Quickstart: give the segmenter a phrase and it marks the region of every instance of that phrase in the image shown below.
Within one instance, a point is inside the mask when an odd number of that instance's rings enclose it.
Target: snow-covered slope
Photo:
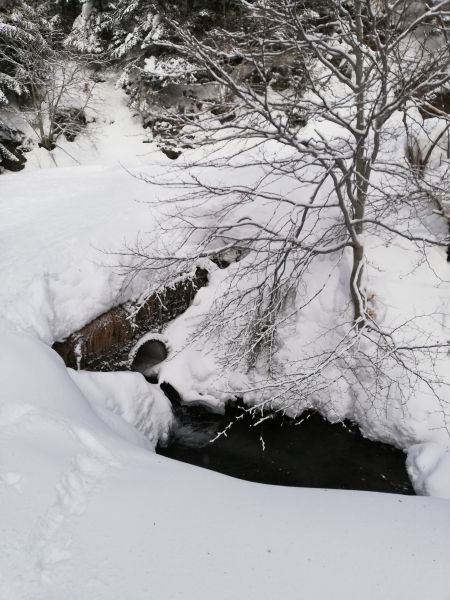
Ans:
[[[146,139],[145,133],[126,105],[126,96],[107,82],[96,87],[98,110],[95,122],[89,124],[87,130],[72,144],[60,138],[58,147],[52,152],[36,147],[27,155],[26,170],[18,174],[2,174],[0,178],[0,236],[1,242],[0,267],[3,283],[0,295],[2,315],[19,327],[31,332],[49,344],[68,335],[113,306],[138,295],[149,286],[158,284],[155,278],[134,278],[133,285],[124,288],[124,274],[120,268],[130,260],[109,254],[135,243],[137,236],[153,232],[157,218],[156,209],[150,210],[146,203],[164,196],[164,191],[143,182],[138,175],[145,165],[151,169],[160,164],[167,165],[170,161],[152,145],[143,143]]]
[[[145,232],[153,227],[152,216],[147,206],[136,201],[144,201],[149,194],[149,186],[125,172],[121,167],[83,166],[20,173],[20,176],[2,174],[0,182],[0,235],[2,242],[0,265],[3,282],[0,299],[4,315],[18,326],[28,328],[48,343],[68,335],[92,319],[133,293],[133,289],[121,293],[123,277],[118,274],[120,259],[107,254],[109,250],[121,250],[127,240],[131,244],[139,231]],[[144,282],[136,282],[135,292],[143,290]]]
[[[188,599],[273,598],[337,599],[398,600],[448,599],[448,582],[450,510],[447,502],[434,499],[391,495],[284,488],[247,483],[157,456],[142,445],[142,438],[122,433],[113,423],[105,424],[69,375],[60,358],[35,338],[3,328],[0,340],[0,600],[121,600],[126,597],[135,600],[182,598]],[[81,385],[84,393],[90,394],[89,386]]]
[[[138,277],[125,290],[120,270],[111,266],[128,260],[102,252],[121,249],[140,233],[154,235],[161,215],[156,207],[144,204],[168,193],[135,179],[120,163],[137,172],[170,162],[143,141],[144,135],[126,109],[124,96],[107,84],[98,91],[107,101],[95,123],[73,144],[65,143],[51,154],[35,148],[23,173],[0,176],[0,229],[1,317],[7,321],[0,328],[0,600],[119,600],[235,598],[375,599],[446,600],[449,591],[447,567],[450,562],[450,508],[449,501],[376,494],[278,488],[242,482],[157,456],[152,449],[167,433],[172,418],[166,398],[138,374],[92,374],[67,371],[60,358],[45,345],[66,336],[118,302],[135,296],[158,281]],[[226,272],[215,270],[209,287],[201,289],[190,310],[166,329],[173,354],[160,375],[179,388],[186,400],[203,401],[220,409],[222,400],[232,392],[210,348],[201,341],[187,348],[185,344],[223,285]],[[448,471],[441,441],[433,447],[428,407],[416,406],[397,431],[398,419],[364,420],[363,404],[358,419],[378,438],[428,442],[411,447],[408,465],[420,492],[441,495]],[[390,306],[399,286],[390,278],[382,304]],[[337,408],[346,416],[353,407],[345,394]],[[330,295],[328,308],[339,311],[340,294]],[[234,387],[245,384],[242,373],[235,373]],[[286,339],[285,351],[296,347],[294,336]],[[434,286],[428,286],[422,300],[433,298]],[[385,254],[376,260],[389,263]]]

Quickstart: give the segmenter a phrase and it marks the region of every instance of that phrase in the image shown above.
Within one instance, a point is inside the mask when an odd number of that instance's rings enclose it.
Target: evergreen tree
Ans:
[[[7,105],[9,97],[14,96],[16,99],[25,96],[28,92],[26,73],[30,65],[30,56],[38,54],[44,56],[49,48],[48,39],[51,33],[51,28],[43,13],[23,0],[8,1],[0,15],[0,105]]]
[[[24,161],[20,147],[23,140],[23,135],[6,124],[2,114],[11,102],[21,103],[25,102],[31,93],[29,72],[31,67],[39,71],[41,66],[39,58],[45,56],[49,49],[48,39],[52,30],[41,7],[33,7],[30,3],[23,0],[6,0],[1,4],[0,19],[0,165],[14,170],[20,168]],[[36,79],[40,81],[40,73]]]
[[[118,82],[129,94],[133,106],[145,114],[149,97],[152,93],[172,83],[193,83],[205,78],[205,72],[193,61],[176,50],[176,37],[170,23],[173,19],[187,28],[197,31],[202,30],[206,36],[218,26],[235,27],[241,13],[240,4],[237,0],[185,0],[184,2],[155,0],[113,0],[109,1],[83,0],[81,9],[66,43],[77,51],[100,54],[123,70]]]

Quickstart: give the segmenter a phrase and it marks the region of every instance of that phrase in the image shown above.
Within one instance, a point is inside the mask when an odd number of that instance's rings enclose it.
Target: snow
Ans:
[[[221,337],[222,330],[202,329],[202,323],[230,286],[235,286],[240,272],[245,274],[255,258],[251,254],[225,270],[211,269],[209,285],[198,292],[190,308],[166,327],[164,331],[172,350],[159,372],[160,380],[171,382],[185,402],[200,403],[208,402],[216,410],[222,410],[225,402],[237,395],[243,397],[249,406],[270,406],[296,417],[306,408],[318,410],[332,421],[348,418],[358,423],[364,436],[392,444],[410,452],[409,472],[417,493],[449,498],[450,464],[447,459],[450,448],[448,429],[448,391],[446,383],[448,376],[447,354],[437,357],[436,368],[445,404],[419,384],[409,391],[406,406],[401,395],[387,402],[380,388],[377,398],[365,393],[356,381],[342,379],[335,369],[327,369],[328,385],[318,393],[311,389],[305,400],[301,397],[287,402],[282,390],[278,395],[260,370],[246,370],[234,361],[229,367],[223,359],[226,348]],[[376,237],[367,240],[371,262],[368,268],[369,293],[373,290],[372,307],[386,326],[397,327],[413,316],[423,315],[418,321],[428,333],[439,338],[447,326],[448,284],[446,280],[447,263],[442,249],[431,249],[422,263],[416,264],[417,256],[407,243],[396,245],[394,270],[392,267],[392,247],[386,247]],[[325,284],[325,291],[318,302],[311,303],[281,329],[282,342],[274,357],[275,368],[283,375],[296,358],[301,361],[308,352],[325,353],[330,345],[330,336],[339,337],[340,331],[334,326],[344,320],[348,307],[345,283],[348,279],[348,262],[344,258],[334,267],[332,259],[322,259],[305,282],[311,296]],[[415,460],[414,447],[426,448],[428,443],[443,457],[439,464]],[[414,276],[405,281],[403,275],[412,271]],[[407,335],[417,336],[417,330],[407,331]],[[421,366],[427,368],[424,358]],[[244,285],[252,285],[246,279]],[[403,381],[400,373],[398,382]]]
[[[129,256],[114,255],[139,236],[158,242],[160,221],[167,217],[156,205],[172,191],[158,188],[132,176],[171,165],[150,143],[125,105],[124,95],[106,82],[97,88],[99,99],[107,99],[98,118],[74,144],[64,142],[51,153],[35,148],[23,173],[0,175],[0,270],[2,274],[0,348],[0,600],[104,599],[193,598],[342,598],[393,599],[448,598],[447,566],[450,562],[450,502],[434,498],[281,488],[243,482],[159,457],[153,451],[158,440],[165,442],[171,423],[170,407],[165,396],[136,373],[92,373],[69,371],[48,345],[63,338],[121,301],[138,298],[160,283],[156,274],[144,273],[125,285]],[[311,391],[310,404],[332,420],[350,417],[357,421],[365,435],[395,444],[408,451],[407,468],[417,493],[450,498],[450,455],[443,408],[418,385],[406,408],[400,400],[386,407],[331,371],[324,396]],[[199,291],[187,312],[170,324],[162,334],[170,349],[169,358],[160,366],[160,380],[170,382],[187,402],[200,403],[222,412],[226,400],[241,392],[249,406],[262,402],[259,369],[225,368],[221,332],[206,339],[197,332],[215,304],[251,265],[255,255],[250,253],[224,271],[207,262],[210,284]],[[368,285],[376,292],[372,305],[385,323],[393,324],[412,315],[434,315],[424,321],[424,331],[440,337],[447,329],[448,270],[443,249],[431,249],[425,259],[397,243],[393,265],[391,248],[369,234]],[[310,292],[324,284],[326,292],[281,328],[282,343],[274,360],[280,370],[306,354],[326,351],[324,331],[338,336],[348,316],[348,256],[339,259],[321,258],[304,280]],[[270,388],[274,406],[296,416],[305,404],[277,405]],[[256,175],[249,168],[234,173],[236,184]],[[439,376],[446,382],[448,357],[438,363]],[[255,217],[254,205],[244,208],[245,217]],[[165,238],[168,248],[176,232],[169,230]],[[413,270],[411,285],[401,278]],[[299,192],[285,183],[287,195]],[[271,212],[269,202],[259,218]],[[280,152],[275,144],[265,152]],[[323,345],[310,345],[319,336]],[[203,244],[200,236],[190,243]]]
[[[299,386],[299,372],[314,372],[315,365],[335,347],[343,347],[352,317],[348,289],[351,260],[350,252],[316,258],[300,280],[298,305],[288,304],[285,321],[278,329],[277,342],[272,351],[272,372],[269,377],[265,362],[249,369],[243,360],[239,339],[259,299],[251,290],[267,276],[267,270],[253,268],[259,259],[257,244],[255,248],[226,270],[213,272],[207,289],[200,290],[193,305],[164,330],[173,351],[159,373],[162,379],[173,384],[186,403],[212,399],[212,406],[219,409],[226,400],[238,395],[251,407],[269,407],[295,417],[308,407],[317,410],[332,422],[348,418],[357,422],[364,436],[392,444],[408,452],[418,445],[429,444],[443,459],[430,465],[427,460],[410,460],[410,474],[417,493],[448,497],[450,434],[450,389],[448,375],[448,353],[445,348],[424,353],[417,364],[411,359],[406,370],[389,356],[381,366],[389,376],[375,385],[371,370],[379,361],[376,346],[363,345],[364,362],[337,360],[322,370],[320,384]],[[448,300],[450,293],[449,267],[445,247],[424,247],[390,235],[385,236],[368,227],[363,237],[367,258],[365,281],[370,310],[385,331],[394,331],[398,345],[425,346],[429,344],[447,343],[450,338]],[[227,207],[227,223],[239,223],[230,237],[252,237],[251,228],[256,221],[270,229],[273,225],[272,216],[276,215],[278,231],[283,231],[283,217],[289,223],[291,207],[283,214],[282,206],[255,198],[246,205],[233,206],[233,201],[217,199]],[[448,225],[426,201],[417,209],[395,202],[384,217],[387,224],[400,229],[404,223],[409,235],[444,238],[448,235]],[[270,191],[274,183],[294,199],[299,190],[287,176],[271,179],[269,172],[264,179],[264,192]],[[257,180],[248,157],[237,159],[245,166],[233,173],[233,182]],[[396,144],[385,151],[393,165],[404,156],[404,139],[393,134]],[[268,143],[264,149],[268,163],[272,155],[282,162],[277,145]],[[439,150],[431,156],[431,162],[445,174],[445,162]],[[426,125],[432,138],[441,125],[437,122]],[[227,164],[216,177],[232,177]],[[232,301],[244,294],[248,294],[245,306]],[[306,138],[313,134],[313,124],[301,131]],[[300,190],[306,200],[312,193],[305,184]],[[393,133],[399,125],[395,114],[390,125]],[[433,379],[429,387],[421,378],[422,373]],[[314,238],[322,231],[314,219]],[[218,314],[220,319],[206,324],[212,313]],[[197,205],[188,215],[197,219]],[[322,197],[327,198],[330,190],[325,187]],[[329,210],[329,221],[334,220],[333,211]],[[198,202],[198,210],[202,210],[202,197]],[[303,297],[306,305],[298,309]],[[381,180],[380,188],[389,184]],[[205,216],[202,225],[209,225]]]
[[[77,137],[75,142],[69,142],[62,135],[58,138],[56,148],[51,152],[36,146],[27,155],[26,173],[41,169],[51,169],[65,167],[104,165],[130,167],[143,166],[152,160],[151,155],[154,150],[151,144],[148,132],[142,128],[140,117],[129,110],[127,98],[122,90],[115,88],[116,76],[106,69],[93,78],[86,72],[86,83],[80,91],[79,107],[84,111],[88,127]],[[29,124],[26,113],[18,112],[11,108],[2,115],[6,123],[21,129],[36,144],[37,140],[35,132]],[[72,104],[77,105],[75,97],[71,98]],[[90,95],[90,100],[86,99],[86,89]]]
[[[143,69],[145,73],[151,76],[165,80],[165,85],[167,85],[167,81],[171,82],[180,80],[184,82],[188,80],[196,81],[194,76],[198,69],[198,68],[186,59],[179,57],[171,57],[171,56],[160,58],[153,56],[145,59]],[[188,76],[190,73],[190,79]]]
[[[0,294],[3,316],[17,327],[50,344],[69,335],[105,311],[126,300],[142,298],[145,293],[157,289],[165,275],[163,271],[143,272],[128,283],[123,277],[133,260],[128,256],[110,254],[135,243],[136,237],[154,245],[177,248],[177,231],[170,218],[177,205],[163,205],[163,201],[179,194],[180,190],[156,187],[140,178],[169,167],[169,177],[173,164],[147,140],[144,132],[126,106],[126,98],[107,78],[94,89],[98,100],[104,99],[101,114],[74,143],[63,142],[52,153],[36,148],[30,153],[25,172],[1,176],[0,233],[3,244],[0,266],[4,282]],[[221,413],[227,400],[241,394],[249,405],[267,401],[261,390],[262,372],[246,370],[236,363],[223,367],[229,355],[221,331],[209,338],[198,334],[205,318],[227,291],[253,285],[248,275],[256,255],[249,253],[223,271],[206,261],[211,283],[199,291],[190,309],[163,332],[170,345],[170,356],[160,368],[160,379],[176,387],[185,402],[204,404]],[[440,338],[447,333],[448,266],[443,248],[428,249],[426,259],[406,242],[395,242],[395,265],[392,261],[393,247],[369,233],[365,242],[370,262],[367,266],[368,289],[378,318],[391,327],[415,315],[441,315],[441,324],[432,317],[422,320],[424,330]],[[382,396],[375,402],[330,368],[327,387],[318,395],[309,390],[308,401],[286,402],[282,391],[278,400],[268,387],[271,404],[295,417],[305,408],[315,408],[332,421],[347,418],[355,419],[366,436],[391,443],[407,451],[412,445],[438,442],[443,452],[449,449],[449,438],[445,427],[446,411],[420,387],[410,399],[406,410],[402,398],[386,407]],[[304,276],[302,285],[312,297],[323,284],[325,292],[280,329],[280,337],[283,341],[273,359],[281,374],[291,375],[287,369],[293,360],[303,360],[305,356],[324,353],[338,340],[350,319],[347,288],[349,259],[344,257],[316,259],[312,272]],[[231,174],[236,185],[243,185],[261,176],[261,166],[243,166],[249,158],[258,164],[259,153],[244,147],[232,160],[241,167]],[[201,172],[208,181],[231,178],[227,155],[237,148],[218,145],[215,158],[226,167],[213,172]],[[246,218],[251,229],[253,219],[269,220],[273,206],[268,202],[259,204],[257,216],[254,203],[242,207],[237,217]],[[293,180],[265,177],[266,192],[283,184],[287,196],[295,198],[299,191]],[[201,224],[208,225],[217,206],[210,203],[211,217],[205,217],[202,197],[191,211]],[[272,142],[264,147],[264,160],[273,155],[281,161],[287,150]],[[443,226],[439,217],[425,214],[419,218],[417,231],[423,231],[423,221],[435,229]],[[192,236],[183,251],[203,245],[202,235]],[[442,490],[445,486],[428,486],[415,477],[417,491]],[[439,363],[440,377],[447,380],[445,356]],[[289,204],[276,213],[289,222]],[[301,134],[307,137],[314,133],[310,125]],[[169,217],[163,231],[159,226]],[[300,192],[308,198],[307,187]],[[442,465],[437,474],[445,473]]]
[[[191,305],[181,318],[176,319],[165,328],[165,336],[169,343],[171,350],[165,362],[159,368],[159,382],[169,382],[181,395],[183,402],[206,406],[219,413],[225,410],[226,401],[233,398],[233,393],[225,391],[226,383],[222,393],[217,381],[219,369],[213,350],[202,337],[195,343],[191,343],[191,337],[197,330],[208,313],[218,293],[218,288],[226,277],[226,273],[211,264],[209,276],[209,284],[198,291]]]
[[[109,251],[121,249],[127,238],[132,241],[140,227],[152,222],[147,207],[134,201],[146,197],[148,189],[145,184],[125,174],[120,167],[73,167],[24,173],[19,177],[4,174],[1,181],[0,214],[3,247],[1,267],[4,283],[0,292],[0,303],[13,323],[35,333],[49,344],[58,339],[62,339],[114,305],[128,298],[122,291],[123,278],[118,272],[120,265],[118,258],[108,255]],[[141,293],[143,284],[134,294]]]
[[[416,491],[421,494],[450,499],[450,451],[444,449],[441,444],[431,442],[411,446],[408,452],[407,465],[408,473]]]
[[[121,429],[118,434],[123,436],[123,421],[132,427],[127,428],[132,434],[131,442],[136,443],[136,430],[142,433],[146,441],[145,447],[155,448],[159,442],[163,443],[167,441],[172,422],[172,412],[170,402],[158,385],[150,385],[141,374],[133,372],[98,372],[76,371],[68,369],[69,375],[87,399],[98,416],[105,421],[113,430],[119,422]]]
[[[99,418],[90,402],[99,400],[91,374],[70,375],[59,357],[36,338],[3,327],[0,343],[0,508],[2,534],[0,538],[0,600],[38,600],[94,598],[98,600],[193,598],[203,599],[256,598],[358,598],[396,600],[444,599],[448,597],[448,581],[450,512],[446,501],[422,497],[286,488],[248,483],[160,457],[128,438],[122,438]],[[110,375],[105,373],[102,389]]]
[[[137,237],[152,233],[159,218],[156,209],[149,210],[147,203],[165,194],[139,178],[143,163],[158,167],[169,162],[162,153],[156,153],[154,147],[143,143],[145,134],[126,106],[126,96],[105,82],[96,91],[107,98],[102,109],[103,123],[97,122],[88,127],[88,133],[74,143],[64,142],[52,152],[37,148],[29,153],[26,169],[19,174],[2,174],[0,182],[0,234],[2,241],[0,268],[3,279],[0,300],[4,316],[18,327],[33,333],[49,344],[64,338],[112,307],[132,298],[137,298],[150,287],[147,275],[133,279],[130,285],[124,286],[124,269],[131,263],[129,258],[110,254],[123,250],[127,244],[134,245]],[[151,286],[158,288],[158,276],[152,276]],[[126,168],[131,162],[135,168],[132,172]]]

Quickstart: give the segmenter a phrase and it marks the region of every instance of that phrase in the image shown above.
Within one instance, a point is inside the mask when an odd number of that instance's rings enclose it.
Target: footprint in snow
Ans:
[[[63,531],[64,526],[71,517],[82,515],[85,511],[92,497],[99,482],[105,479],[109,471],[120,466],[111,454],[91,433],[84,429],[77,427],[72,429],[73,436],[77,441],[81,449],[74,457],[68,470],[64,472],[56,486],[56,498],[54,503],[40,519],[33,535],[32,552],[35,558],[36,577],[43,583],[47,583],[51,580],[52,574],[57,565],[71,558],[70,539],[64,540]]]

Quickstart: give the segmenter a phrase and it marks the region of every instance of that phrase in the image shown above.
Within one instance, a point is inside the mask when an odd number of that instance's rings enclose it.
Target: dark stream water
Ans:
[[[309,413],[297,422],[280,416],[275,416],[256,425],[253,417],[238,408],[230,409],[226,415],[211,414],[201,407],[187,407],[174,404],[177,423],[167,447],[158,447],[158,454],[250,481],[277,485],[361,490],[407,494],[414,494],[405,467],[405,456],[403,452],[389,445],[367,440],[360,433],[357,427],[349,422],[331,424],[315,413]],[[225,429],[232,422],[226,434],[213,441],[217,434]]]

